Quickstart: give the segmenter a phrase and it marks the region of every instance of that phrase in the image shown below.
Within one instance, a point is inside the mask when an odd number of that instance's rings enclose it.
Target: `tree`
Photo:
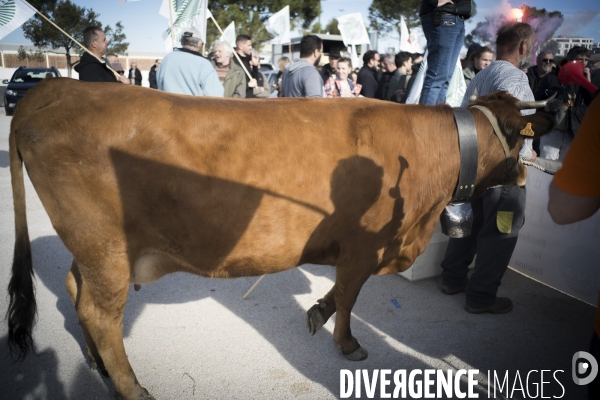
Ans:
[[[400,24],[401,18],[403,15],[407,26],[410,29],[420,26],[419,11],[422,0],[374,0],[369,8],[369,18],[371,28],[381,34],[385,34],[394,31],[400,36]]]
[[[98,21],[99,15],[91,9],[80,7],[74,4],[69,0],[30,0],[29,3],[45,15],[57,25],[80,43],[83,44],[83,30],[88,26],[94,25],[102,29],[102,24]],[[71,54],[71,50],[78,47],[73,41],[44,19],[36,14],[35,18],[29,20],[23,26],[24,36],[32,42],[36,47],[50,47],[54,49],[64,48],[66,52],[68,75],[70,78],[72,69]],[[125,36],[122,32],[123,27],[117,22],[117,30],[112,34],[112,29],[106,27],[114,37],[118,35],[117,43],[125,46],[123,52],[127,50],[128,43],[123,43]]]
[[[317,22],[311,26],[309,30],[303,30],[303,35],[314,34],[322,33],[322,27],[320,22]]]
[[[325,29],[325,33],[329,32],[327,33],[334,35],[340,35],[341,33],[338,27],[339,22],[338,21],[338,20],[334,18],[326,25]]]
[[[107,53],[113,53],[118,55],[127,56],[127,52],[129,44],[128,42],[124,42],[126,36],[123,32],[124,28],[120,21],[115,24],[115,28],[114,33],[110,25],[103,29],[109,43]]]
[[[321,26],[320,22],[316,22],[309,30],[303,30],[303,34],[326,34],[339,35],[341,34],[338,27],[339,23],[337,19],[333,18],[324,28]]]
[[[40,49],[36,49],[35,52],[30,49],[28,53],[22,44],[17,51],[17,56],[20,61],[25,61],[27,66],[30,67],[29,62],[35,63],[37,67],[41,63],[45,62],[44,52]]]
[[[308,29],[321,12],[321,5],[320,0],[248,0],[241,2],[237,0],[209,0],[208,7],[223,30],[230,22],[235,21],[237,34],[245,34],[252,37],[253,47],[260,48],[261,44],[269,40],[273,37],[265,28],[265,23],[270,16],[288,5],[290,6],[290,19],[292,30],[298,23],[303,29]],[[207,27],[207,44],[212,44],[220,35],[211,19]]]

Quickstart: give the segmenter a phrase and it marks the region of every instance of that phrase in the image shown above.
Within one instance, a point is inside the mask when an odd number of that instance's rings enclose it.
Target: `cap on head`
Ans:
[[[199,37],[199,32],[193,29],[190,29],[190,30],[183,32],[182,36],[180,41],[182,46],[186,46],[187,45],[192,46],[199,47],[201,43],[201,39]]]
[[[334,57],[340,58],[341,56],[340,50],[338,49],[331,49],[329,52],[329,58]]]

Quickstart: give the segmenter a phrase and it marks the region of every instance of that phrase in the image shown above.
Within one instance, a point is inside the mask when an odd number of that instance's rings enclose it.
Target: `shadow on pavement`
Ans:
[[[576,350],[586,350],[594,314],[593,308],[509,270],[502,287],[517,306],[510,314],[499,316],[466,314],[462,309],[465,295],[445,296],[437,291],[437,279],[410,283],[395,275],[373,277],[365,284],[354,310],[353,333],[371,354],[366,361],[355,363],[343,359],[335,347],[330,330],[321,329],[313,338],[309,335],[304,323],[306,310],[295,297],[312,292],[306,273],[334,281],[335,269],[327,266],[306,265],[288,271],[268,276],[247,301],[240,298],[257,278],[209,279],[181,273],[169,275],[137,292],[131,290],[125,311],[124,334],[127,338],[146,307],[152,305],[183,304],[209,298],[216,301],[247,323],[275,348],[290,365],[312,382],[322,385],[334,396],[339,396],[339,369],[382,369],[477,368],[483,376],[495,371],[502,379],[507,372],[511,383],[518,371],[523,382],[529,370],[564,370],[557,375],[570,398],[585,398],[586,388],[575,386],[570,377],[570,359]],[[65,328],[81,346],[80,360],[70,360],[83,364],[78,373],[84,376],[94,375],[96,379],[71,380],[75,385],[67,389],[70,394],[79,390],[86,393],[108,390],[99,382],[100,375],[82,363],[86,357],[85,346],[74,309],[64,287],[64,279],[70,265],[71,256],[57,236],[47,236],[32,241],[36,275],[58,298],[56,306],[65,317]],[[28,358],[23,367],[29,377],[24,382],[14,370],[9,376],[10,383],[35,390],[42,383],[54,392],[61,394],[66,391],[57,378]],[[220,315],[205,315],[199,310],[176,324],[188,326],[189,330],[172,329],[172,335],[195,335],[191,340],[202,343],[202,332],[222,328],[223,321]],[[203,343],[190,351],[208,367],[217,360],[204,359]],[[545,395],[560,395],[562,389],[553,380],[545,386]],[[245,347],[236,342],[234,351],[240,354],[253,348],[251,342]],[[170,366],[153,353],[158,368],[168,370]],[[44,352],[50,363],[56,363],[56,356],[51,349]],[[480,380],[479,393],[486,394],[485,381]],[[145,343],[149,347],[170,345],[170,343]],[[162,323],[145,316],[146,324]],[[51,265],[42,265],[37,260],[53,260]],[[402,308],[395,308],[390,299],[396,299]],[[590,320],[589,326],[581,327],[581,320]],[[203,326],[194,331],[194,321]],[[314,299],[320,298],[322,293],[314,293]],[[104,379],[105,384],[112,390],[111,383]],[[331,320],[326,326],[333,327]]]
[[[10,166],[9,152],[4,150],[0,150],[0,168],[6,168]]]

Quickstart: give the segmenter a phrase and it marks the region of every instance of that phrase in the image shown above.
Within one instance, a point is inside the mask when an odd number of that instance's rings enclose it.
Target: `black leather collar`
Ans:
[[[460,163],[460,168],[458,184],[453,197],[450,203],[459,203],[469,201],[473,194],[477,177],[478,159],[478,146],[476,126],[471,112],[465,108],[457,108],[453,110],[454,112],[454,118],[457,126],[459,139]]]

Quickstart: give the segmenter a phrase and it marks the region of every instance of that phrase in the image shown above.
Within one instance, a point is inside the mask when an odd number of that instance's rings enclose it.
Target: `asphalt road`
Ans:
[[[361,362],[349,362],[341,356],[332,339],[333,321],[314,336],[310,336],[305,325],[305,311],[329,290],[334,280],[334,268],[310,265],[267,277],[246,301],[241,297],[256,279],[212,280],[184,274],[171,275],[136,292],[131,291],[125,313],[124,329],[125,347],[139,382],[158,399],[326,399],[340,397],[340,369],[366,369],[371,377],[375,370],[478,369],[478,398],[489,398],[488,373],[507,378],[513,394],[497,389],[497,398],[530,398],[540,386],[540,370],[551,370],[543,377],[544,395],[574,400],[586,398],[586,389],[573,383],[571,376],[571,360],[575,351],[586,350],[592,330],[595,308],[509,270],[504,278],[500,293],[514,300],[515,309],[507,315],[470,315],[463,310],[464,294],[445,296],[438,291],[439,278],[410,283],[397,275],[371,278],[364,287],[354,309],[353,333],[369,352],[369,358]],[[89,368],[82,335],[73,306],[64,288],[64,280],[72,259],[56,234],[31,184],[27,182],[28,217],[36,278],[38,317],[34,330],[36,353],[21,363],[13,363],[8,356],[6,321],[0,327],[0,399],[101,399],[114,397],[114,390],[109,380]],[[8,135],[11,118],[1,114],[0,122],[0,313],[6,313],[8,300],[7,292],[14,242],[14,220],[8,158]],[[460,387],[465,390],[467,381],[463,379]],[[382,397],[378,388],[373,397]],[[363,387],[361,398],[368,398]]]

